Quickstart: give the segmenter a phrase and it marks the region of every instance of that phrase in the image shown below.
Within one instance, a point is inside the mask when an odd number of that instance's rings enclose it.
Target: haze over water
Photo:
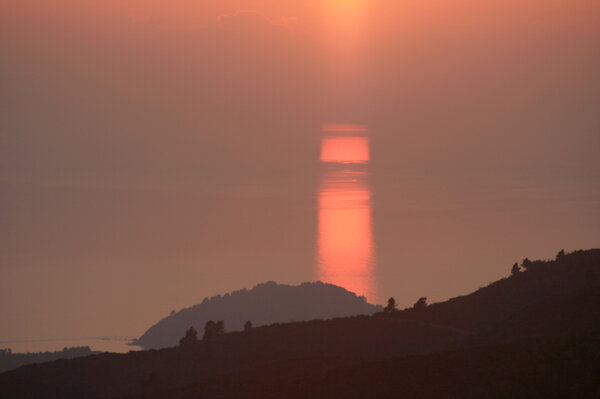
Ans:
[[[0,342],[74,337],[137,336],[172,311],[200,303],[204,298],[271,280],[292,285],[318,278],[342,285],[380,304],[393,295],[403,308],[425,295],[431,303],[460,295],[507,275],[512,264],[525,258],[553,258],[557,251],[596,247],[600,241],[600,75],[600,2],[593,0],[396,1],[214,0],[145,1],[0,0]]]

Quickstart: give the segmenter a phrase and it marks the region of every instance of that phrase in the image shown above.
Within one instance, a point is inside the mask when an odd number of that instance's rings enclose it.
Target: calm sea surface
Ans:
[[[87,338],[76,338],[64,339],[42,340],[12,341],[0,341],[0,349],[7,348],[11,348],[13,353],[25,353],[29,352],[33,353],[50,351],[48,352],[60,351],[65,348],[80,347],[88,346],[93,351],[121,353],[126,353],[130,351],[143,350],[140,347],[129,345],[133,337],[89,337]]]
[[[230,161],[214,169],[206,168],[154,171],[147,180],[139,177],[133,181],[104,183],[99,178],[72,182],[1,182],[2,225],[0,246],[0,347],[10,347],[15,352],[52,351],[74,346],[90,346],[93,350],[125,352],[136,348],[126,345],[130,337],[137,337],[172,311],[195,305],[208,297],[270,281],[291,284],[321,280],[341,285],[373,302],[383,303],[392,295],[403,308],[425,295],[431,303],[464,294],[509,274],[511,264],[524,258],[551,258],[561,249],[597,248],[600,238],[600,187],[592,175],[578,179],[562,173],[541,173],[536,169],[463,168],[455,162],[443,166],[408,163],[411,154],[363,126],[337,125],[323,129],[317,141],[305,140],[306,146],[272,153],[275,159],[244,160],[243,167]],[[123,337],[66,339],[60,337]]]

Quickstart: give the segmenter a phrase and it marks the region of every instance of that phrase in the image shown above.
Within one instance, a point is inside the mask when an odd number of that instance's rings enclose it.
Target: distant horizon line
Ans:
[[[135,336],[128,336],[119,335],[115,336],[89,336],[71,337],[49,338],[22,339],[6,340],[0,340],[0,345],[6,344],[17,343],[42,342],[51,342],[70,341],[87,340],[110,341],[125,341],[132,340],[136,338]]]

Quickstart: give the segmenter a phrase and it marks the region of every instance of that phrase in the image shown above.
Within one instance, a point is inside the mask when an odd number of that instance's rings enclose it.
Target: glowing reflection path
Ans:
[[[371,197],[368,168],[370,158],[369,139],[365,125],[347,124],[327,124],[322,126],[321,159],[322,173],[318,195],[318,256],[317,267],[319,279],[340,286],[365,297],[372,302],[379,302],[374,284],[374,250],[372,230]],[[361,95],[360,89],[363,66],[366,59],[365,53],[367,36],[368,4],[367,0],[322,0],[324,28],[324,57],[327,84],[325,90],[327,102],[334,114],[355,116],[356,101]]]
[[[322,174],[318,196],[318,272],[320,280],[340,286],[365,297],[372,302],[378,302],[373,275],[375,262],[372,232],[371,197],[368,168],[369,154],[369,139],[366,135],[366,130],[353,125],[326,125],[321,147]]]

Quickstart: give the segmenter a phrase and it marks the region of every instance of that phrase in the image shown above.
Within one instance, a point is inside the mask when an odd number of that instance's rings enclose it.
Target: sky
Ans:
[[[201,302],[203,298],[271,280],[294,284],[319,278],[319,199],[328,180],[320,158],[327,125],[365,126],[369,146],[368,175],[368,232],[373,284],[369,300],[382,303],[392,295],[403,308],[425,295],[432,302],[463,294],[509,274],[511,264],[523,258],[552,258],[558,250],[598,247],[600,234],[600,3],[595,0],[371,0],[168,0],[18,0],[0,0],[0,339],[139,334],[169,312]]]

